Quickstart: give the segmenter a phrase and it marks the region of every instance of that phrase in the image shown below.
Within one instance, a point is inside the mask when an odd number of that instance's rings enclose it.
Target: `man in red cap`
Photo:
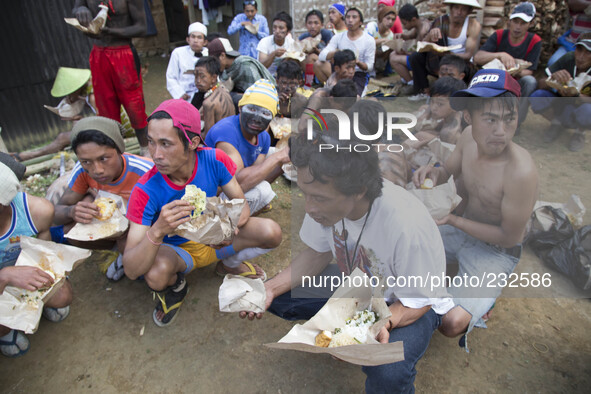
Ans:
[[[444,335],[452,337],[470,332],[474,326],[486,327],[485,322],[503,286],[503,278],[507,279],[519,261],[525,229],[538,194],[538,176],[535,163],[527,151],[512,141],[518,124],[518,98],[520,94],[520,84],[504,70],[484,69],[476,73],[468,89],[457,91],[452,95],[451,104],[454,110],[464,110],[464,118],[470,126],[464,130],[454,151],[442,167],[424,166],[414,172],[413,181],[417,188],[429,177],[435,185],[447,182],[451,175],[461,186],[459,192],[466,203],[461,204],[454,213],[436,221],[442,236],[447,258],[459,263],[458,275],[467,282],[453,280],[447,291],[453,295],[456,306],[444,316],[440,330]],[[467,346],[465,334],[460,341],[461,346]]]
[[[190,220],[193,205],[181,199],[187,185],[195,185],[209,197],[216,196],[219,187],[229,199],[244,199],[244,194],[235,177],[236,165],[224,151],[201,146],[200,114],[192,104],[180,99],[172,99],[162,103],[148,119],[148,146],[155,165],[153,169],[140,178],[130,197],[127,217],[131,221],[123,262],[125,273],[131,280],[143,275],[149,287],[158,293],[159,300],[153,314],[153,321],[159,326],[166,326],[172,322],[186,295],[188,287],[184,276],[195,268],[203,267],[220,260],[217,272],[230,273],[255,278],[266,278],[265,273],[259,266],[243,261],[258,256],[279,245],[282,237],[279,225],[270,219],[251,218],[247,203],[244,208],[238,224],[238,229],[232,241],[222,245],[210,246],[197,243],[171,234],[179,225]]]

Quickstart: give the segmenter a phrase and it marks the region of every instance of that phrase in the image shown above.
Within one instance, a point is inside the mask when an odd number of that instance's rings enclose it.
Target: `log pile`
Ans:
[[[536,16],[533,27],[529,30],[539,35],[542,39],[543,44],[540,62],[544,64],[555,51],[557,38],[565,32],[569,24],[568,6],[566,1],[562,0],[530,0],[536,7]],[[482,30],[481,42],[484,43],[489,36],[497,29],[505,27],[512,10],[521,0],[487,0],[483,11]]]

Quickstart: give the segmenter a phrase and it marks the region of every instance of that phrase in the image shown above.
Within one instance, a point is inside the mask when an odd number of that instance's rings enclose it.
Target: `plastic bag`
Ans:
[[[566,213],[562,210],[545,205],[534,212],[534,227],[528,241],[535,254],[548,265],[569,277],[576,286],[584,290],[591,288],[591,224],[575,231]],[[552,216],[554,222],[547,231],[540,226],[535,226],[536,217],[547,216]]]

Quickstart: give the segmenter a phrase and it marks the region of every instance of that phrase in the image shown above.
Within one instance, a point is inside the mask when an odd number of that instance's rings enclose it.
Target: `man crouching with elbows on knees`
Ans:
[[[374,297],[384,296],[389,306],[392,316],[376,338],[381,343],[404,341],[404,361],[376,366],[362,367],[367,376],[365,387],[367,392],[413,392],[416,372],[415,366],[426,350],[433,332],[441,324],[441,316],[454,306],[444,286],[434,287],[418,284],[396,286],[394,279],[418,278],[416,284],[430,275],[440,275],[445,272],[445,258],[443,245],[436,226],[424,205],[408,192],[381,177],[377,152],[348,151],[342,147],[362,142],[358,140],[339,141],[336,136],[339,126],[333,117],[327,117],[327,128],[308,141],[306,133],[291,138],[291,161],[297,168],[297,183],[305,198],[305,216],[300,232],[300,237],[307,247],[286,269],[265,283],[267,310],[287,320],[311,319],[326,302],[330,292],[317,293],[318,288],[304,286],[303,278],[308,277],[331,280],[350,275],[357,267],[384,285],[374,288]],[[339,146],[339,150],[319,151],[319,145],[328,143]],[[241,317],[260,318],[261,314],[241,312]],[[334,257],[338,264],[329,264]],[[360,124],[365,134],[367,130]]]
[[[444,335],[452,337],[470,332],[475,325],[486,327],[484,323],[502,289],[502,278],[508,279],[520,258],[525,228],[538,194],[538,176],[535,163],[527,151],[512,141],[518,122],[518,115],[520,88],[519,83],[505,71],[487,69],[476,73],[468,89],[458,91],[452,95],[451,104],[454,110],[464,110],[464,119],[471,125],[463,132],[453,153],[442,167],[423,166],[413,174],[413,183],[418,187],[429,177],[435,185],[445,183],[451,175],[460,182],[459,193],[467,202],[462,216],[450,214],[437,222],[444,243],[447,259],[457,260],[459,264],[458,276],[468,278],[469,283],[452,282],[448,290],[454,297],[455,308],[445,315],[440,330]],[[473,286],[472,277],[485,278],[485,282]],[[466,347],[466,334],[460,341],[460,346]]]
[[[215,197],[219,186],[229,199],[243,199],[244,195],[234,176],[236,165],[223,151],[201,146],[200,117],[198,110],[192,104],[180,99],[164,101],[148,119],[148,144],[155,166],[139,180],[130,197],[127,216],[131,222],[123,261],[125,273],[131,280],[143,275],[150,289],[159,292],[157,305],[153,313],[153,321],[159,326],[166,326],[173,321],[187,293],[188,285],[183,277],[195,268],[206,266],[219,260],[224,272],[256,278],[265,278],[265,273],[260,267],[243,261],[258,256],[279,245],[281,241],[281,230],[278,224],[269,219],[249,218],[249,209],[246,203],[233,240],[222,245],[210,246],[197,243],[175,235],[170,235],[178,226],[190,220],[193,205],[182,200],[187,184],[195,185],[210,197]]]

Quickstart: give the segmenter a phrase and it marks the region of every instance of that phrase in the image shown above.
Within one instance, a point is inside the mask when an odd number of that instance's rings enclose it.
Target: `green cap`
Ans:
[[[93,130],[101,132],[112,140],[113,140],[121,153],[125,152],[125,143],[122,136],[125,131],[122,125],[118,122],[108,118],[99,116],[90,116],[77,121],[73,128],[70,135],[70,141],[74,142],[79,133],[88,130]]]
[[[63,97],[70,94],[83,87],[88,81],[91,75],[91,71],[88,69],[81,69],[64,67],[60,67],[57,74],[50,94],[54,97]]]

